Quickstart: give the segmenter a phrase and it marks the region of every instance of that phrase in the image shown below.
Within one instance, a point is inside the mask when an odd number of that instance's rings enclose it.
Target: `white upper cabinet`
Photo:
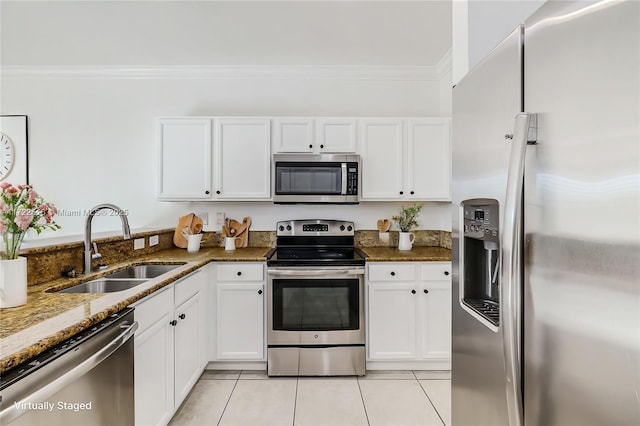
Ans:
[[[212,182],[212,159],[211,152],[212,120],[208,118],[166,118],[157,120],[158,154],[159,165],[158,182],[158,198],[168,200],[206,200],[212,198],[211,186]]]
[[[409,198],[420,200],[436,200],[449,201],[451,197],[451,168],[450,139],[450,120],[445,118],[434,118],[432,119],[412,119],[407,121],[407,152],[406,185],[409,192]]]
[[[356,120],[347,118],[319,118],[315,120],[316,138],[316,143],[319,153],[329,153],[356,152]]]
[[[361,156],[362,168],[362,200],[370,199],[375,200],[385,199],[389,200],[402,198],[401,192],[403,183],[403,125],[402,120],[390,119],[361,119],[360,124],[360,141],[359,152]]]
[[[240,200],[245,199],[271,199],[270,174],[270,147],[271,143],[270,134],[270,120],[259,118],[217,118],[215,122],[214,152],[215,176],[215,198]]]
[[[293,153],[314,152],[314,143],[313,122],[313,118],[297,117],[283,117],[273,119],[274,152],[285,153]]]
[[[337,118],[287,117],[279,117],[273,119],[274,151],[278,153],[356,153],[356,120],[351,118]]]
[[[359,153],[362,157],[362,189],[361,200],[366,201],[400,201],[404,200],[445,201],[450,200],[450,118],[421,118],[417,119],[360,119]]]
[[[158,199],[165,200],[267,200],[271,198],[270,174],[271,156],[271,140],[270,119],[256,118],[183,117],[158,119],[159,172]]]

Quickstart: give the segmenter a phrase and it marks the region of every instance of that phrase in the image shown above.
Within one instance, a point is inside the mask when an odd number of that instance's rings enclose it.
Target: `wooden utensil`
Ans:
[[[224,236],[227,237],[232,237],[231,232],[228,226],[226,225],[222,225],[221,230]]]
[[[380,233],[384,233],[388,231],[390,227],[390,221],[387,219],[381,219],[377,221],[377,228]]]

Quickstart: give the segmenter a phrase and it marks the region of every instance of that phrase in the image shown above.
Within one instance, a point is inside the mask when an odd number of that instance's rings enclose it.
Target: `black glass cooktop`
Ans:
[[[267,262],[267,266],[311,266],[315,265],[334,266],[357,265],[364,265],[365,261],[359,250],[353,247],[317,246],[310,246],[308,247],[300,246],[294,247],[277,247]]]

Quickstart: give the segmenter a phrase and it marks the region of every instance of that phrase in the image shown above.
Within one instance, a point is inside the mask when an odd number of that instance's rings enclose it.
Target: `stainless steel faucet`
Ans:
[[[117,213],[120,218],[121,218],[123,234],[124,239],[129,239],[131,238],[128,220],[125,212],[119,207],[113,204],[99,204],[91,209],[86,219],[85,226],[84,255],[84,273],[87,274],[91,272],[91,263],[93,259],[101,258],[101,254],[97,250],[97,246],[94,242],[94,254],[91,253],[91,224],[93,216],[99,211],[105,209],[110,209]]]

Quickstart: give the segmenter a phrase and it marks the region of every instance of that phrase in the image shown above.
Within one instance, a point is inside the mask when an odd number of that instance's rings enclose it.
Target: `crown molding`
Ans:
[[[441,77],[441,61],[435,66],[343,66],[339,65],[319,66],[302,66],[296,65],[286,66],[248,65],[233,66],[223,65],[201,65],[187,66],[181,65],[159,66],[0,66],[0,78],[5,79],[306,79],[373,80],[430,81],[439,81]]]

